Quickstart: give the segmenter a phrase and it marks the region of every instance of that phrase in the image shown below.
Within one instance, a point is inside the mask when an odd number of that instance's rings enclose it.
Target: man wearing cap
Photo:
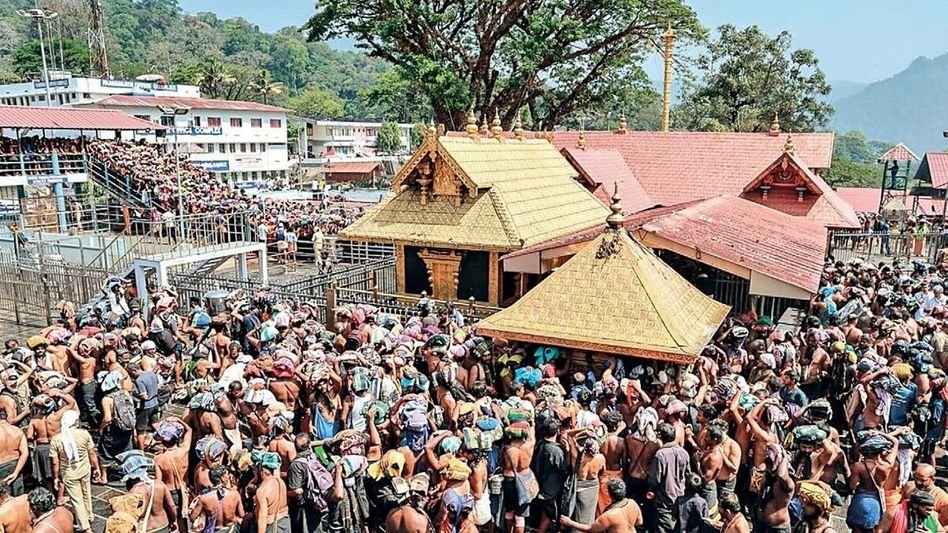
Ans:
[[[263,452],[256,461],[259,483],[255,498],[255,505],[257,533],[287,533],[291,532],[287,500],[287,487],[279,475],[281,460],[278,454],[271,452]]]
[[[92,509],[90,477],[99,478],[100,467],[92,438],[86,430],[78,428],[79,411],[69,410],[63,414],[61,432],[51,439],[50,446],[54,478],[54,487],[58,491],[63,488],[76,516],[81,531],[91,532],[91,521]]]
[[[154,466],[154,462],[138,450],[133,450],[123,454],[121,467],[122,479],[130,493],[140,495],[146,503],[146,508],[151,510],[143,520],[144,527],[138,530],[144,533],[166,533],[177,530],[177,510],[170,491],[164,483],[157,479],[152,480],[148,474],[148,469]]]

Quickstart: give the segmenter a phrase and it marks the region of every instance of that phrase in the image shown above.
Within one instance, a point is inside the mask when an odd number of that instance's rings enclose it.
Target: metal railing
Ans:
[[[89,179],[106,192],[110,197],[137,208],[147,209],[152,206],[151,200],[140,184],[136,184],[127,176],[122,175],[103,162],[90,155],[87,159],[88,175]]]
[[[838,261],[847,261],[852,258],[873,261],[900,259],[907,261],[913,259],[921,259],[931,262],[938,260],[940,252],[948,246],[948,234],[942,233],[930,233],[922,237],[917,237],[911,233],[843,232],[833,232],[828,236],[827,255]]]
[[[327,306],[338,306],[344,304],[369,304],[378,308],[381,312],[397,316],[403,320],[420,315],[420,305],[423,299],[419,296],[385,293],[375,289],[368,290],[342,287],[332,287],[327,297]],[[477,321],[500,311],[499,307],[489,305],[472,299],[449,301],[426,298],[436,311],[451,306],[459,310],[470,320]]]
[[[46,153],[28,153],[26,154],[0,154],[0,176],[11,176],[24,175],[28,177],[33,176],[53,176],[55,169],[52,154]],[[87,173],[84,159],[84,155],[80,153],[59,153],[58,158],[59,174],[66,175]]]

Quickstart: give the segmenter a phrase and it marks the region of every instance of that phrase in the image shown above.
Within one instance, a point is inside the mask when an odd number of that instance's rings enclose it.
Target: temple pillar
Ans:
[[[396,244],[396,251],[395,249],[396,257],[395,267],[396,283],[396,293],[405,294],[406,292],[405,270],[406,270],[405,262],[406,258],[405,254],[406,252],[404,244]]]
[[[488,291],[489,303],[493,305],[499,305],[501,298],[501,275],[499,260],[499,254],[495,251],[491,251],[489,254]]]

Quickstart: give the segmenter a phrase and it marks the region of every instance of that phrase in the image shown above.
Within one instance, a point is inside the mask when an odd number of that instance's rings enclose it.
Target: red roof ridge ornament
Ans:
[[[774,113],[774,118],[771,124],[770,129],[768,133],[769,136],[775,136],[773,137],[779,136],[780,132],[780,124],[777,112]]]

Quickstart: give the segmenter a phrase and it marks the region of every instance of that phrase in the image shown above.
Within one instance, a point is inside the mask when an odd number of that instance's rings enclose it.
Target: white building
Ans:
[[[304,158],[322,160],[330,158],[336,160],[340,157],[373,157],[386,154],[378,154],[377,133],[382,124],[378,122],[357,122],[318,120],[303,118],[306,127],[301,132],[300,146],[305,147]],[[399,124],[402,153],[408,153],[411,148],[410,143],[413,124]]]
[[[99,100],[91,107],[122,110],[130,115],[171,128],[163,139],[156,139],[153,133],[140,133],[138,138],[171,144],[178,143],[180,149],[190,154],[191,161],[236,183],[241,183],[285,176],[290,166],[287,147],[287,109],[253,102],[217,100],[193,98],[156,97],[117,95]],[[167,115],[161,108],[187,110],[182,115]]]
[[[73,77],[68,73],[62,73],[61,77],[50,71],[49,91],[53,106],[67,106],[93,103],[104,98],[115,95],[143,95],[200,98],[199,86],[168,84],[158,81],[132,81]],[[28,82],[0,85],[0,104],[26,106],[47,106],[46,82],[41,81]]]

